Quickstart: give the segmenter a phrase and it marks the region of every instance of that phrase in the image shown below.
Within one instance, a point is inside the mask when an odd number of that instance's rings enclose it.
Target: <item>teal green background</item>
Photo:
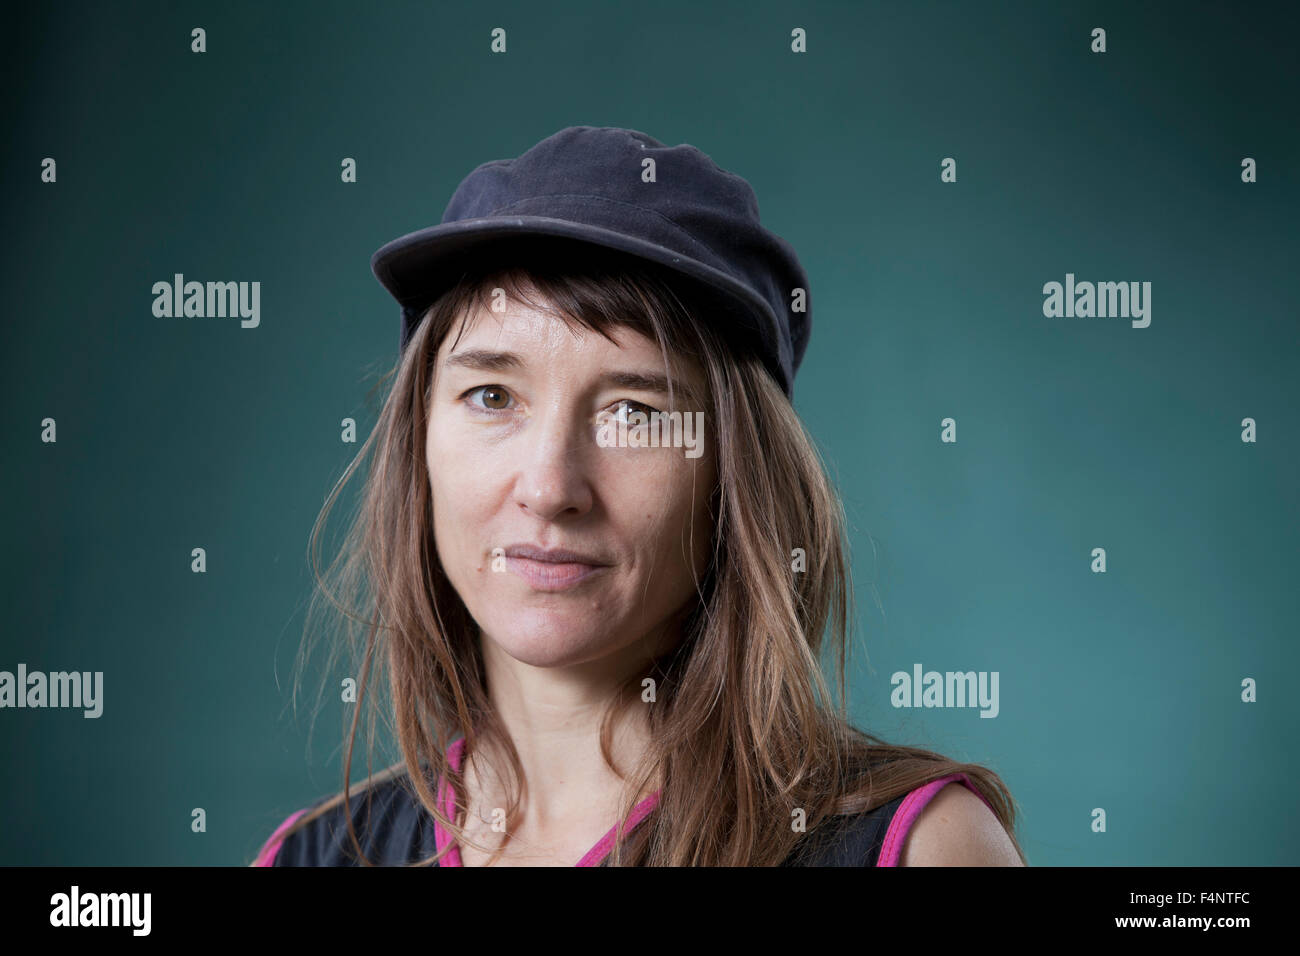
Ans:
[[[104,670],[104,716],[89,721],[73,710],[0,710],[0,864],[242,864],[286,815],[338,785],[343,704],[328,701],[309,745],[307,714],[285,709],[311,579],[305,551],[314,516],[357,448],[338,441],[340,418],[373,426],[372,378],[397,356],[398,308],[369,272],[369,256],[388,239],[437,222],[459,179],[483,161],[514,156],[565,125],[625,126],[700,149],[753,184],[766,225],[794,245],[810,277],[814,334],[796,385],[796,407],[824,450],[851,519],[859,635],[849,693],[854,722],[875,734],[995,768],[1021,805],[1021,841],[1032,865],[1296,864],[1297,559],[1297,87],[1294,6],[1205,4],[301,3],[88,3],[7,13],[3,369],[5,421],[1,669]],[[154,319],[150,286],[179,272],[199,280],[261,281],[262,326],[244,331],[235,319]],[[892,708],[890,674],[925,669],[999,671],[1001,712]],[[1044,318],[1042,284],[1077,279],[1152,282],[1152,321]],[[357,158],[359,182],[340,183],[341,158]],[[489,31],[508,30],[508,53],[489,53]],[[208,53],[190,53],[191,27],[206,28]],[[807,29],[808,53],[790,53],[791,28]],[[39,181],[44,156],[58,160],[58,184]],[[207,548],[207,574],[190,573],[193,546]],[[1092,27],[1108,30],[1107,53],[1089,52]],[[957,419],[958,443],[939,442],[941,419]],[[39,441],[45,416],[58,420],[58,444]],[[1090,572],[1092,548],[1107,549],[1108,573]],[[940,160],[957,159],[958,182],[940,182]],[[1259,182],[1240,182],[1244,156],[1257,159]],[[1240,442],[1242,418],[1258,421],[1258,443]],[[1258,703],[1240,702],[1242,678],[1258,681]],[[1106,808],[1107,833],[1090,832],[1092,808]],[[207,810],[207,832],[191,833],[191,808]]]

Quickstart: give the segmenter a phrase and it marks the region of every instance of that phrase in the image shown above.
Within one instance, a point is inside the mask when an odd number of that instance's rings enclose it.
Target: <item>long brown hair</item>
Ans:
[[[621,820],[653,782],[660,782],[658,807],[610,854],[608,865],[775,866],[788,858],[805,835],[791,828],[792,813],[802,808],[808,835],[835,817],[872,810],[936,778],[964,771],[991,806],[1024,861],[1015,833],[1015,803],[999,776],[987,768],[914,747],[894,746],[851,726],[846,717],[845,668],[853,602],[843,510],[811,437],[761,359],[697,315],[726,307],[703,288],[645,262],[588,250],[568,259],[536,247],[523,256],[469,269],[429,307],[398,363],[378,383],[392,380],[375,427],[323,506],[311,535],[310,556],[318,584],[297,662],[294,701],[310,643],[326,632],[312,623],[324,594],[346,624],[327,666],[322,691],[339,653],[349,649],[359,697],[349,716],[342,791],[298,819],[286,836],[343,803],[353,851],[367,865],[350,812],[352,757],[364,705],[368,707],[367,785],[398,778],[458,842],[466,843],[464,773],[449,766],[447,747],[461,735],[468,751],[505,754],[512,801],[507,810],[507,835],[520,812],[521,762],[486,693],[475,623],[442,569],[435,549],[425,443],[437,352],[442,342],[499,288],[511,297],[601,334],[627,327],[659,342],[671,381],[670,355],[692,354],[705,372],[711,408],[708,452],[715,456],[712,557],[694,600],[681,614],[681,640],[643,673],[632,674],[611,698],[600,728],[603,757],[625,783]],[[338,582],[336,600],[319,568],[320,533],[340,491],[370,451],[376,456],[342,551],[325,574]],[[616,716],[632,705],[646,707],[651,746],[634,768],[616,768],[609,745]],[[400,747],[401,759],[378,774],[370,772],[377,716]],[[458,798],[453,820],[435,804],[437,779],[447,779]],[[832,698],[821,668],[825,651],[833,652],[838,696]],[[655,703],[641,703],[642,680],[655,679]],[[790,557],[796,547],[806,554],[806,570],[793,572]]]

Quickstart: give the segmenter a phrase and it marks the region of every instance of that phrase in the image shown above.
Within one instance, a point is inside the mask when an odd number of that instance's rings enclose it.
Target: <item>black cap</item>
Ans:
[[[793,380],[807,346],[811,319],[807,277],[790,245],[760,224],[756,194],[743,178],[720,168],[704,152],[688,144],[669,147],[642,132],[623,128],[579,126],[560,129],[516,158],[483,162],[460,183],[445,210],[440,224],[393,239],[372,254],[371,271],[399,303],[401,314],[400,351],[432,301],[456,283],[465,264],[482,261],[505,241],[542,237],[568,244],[591,244],[654,262],[668,269],[719,307],[701,318],[717,322],[722,332],[752,344],[790,398]],[[654,160],[654,181],[644,181],[647,157]]]

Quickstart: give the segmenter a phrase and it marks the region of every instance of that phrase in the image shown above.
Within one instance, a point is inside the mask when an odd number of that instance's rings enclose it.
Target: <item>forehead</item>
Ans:
[[[571,380],[575,376],[599,378],[631,388],[667,391],[670,382],[679,399],[695,407],[702,408],[709,388],[702,367],[685,352],[662,351],[657,341],[634,327],[616,322],[603,323],[599,331],[554,312],[507,300],[501,313],[482,306],[466,314],[463,324],[458,320],[438,350],[439,372],[470,369],[479,372],[550,372]]]
[[[456,322],[439,351],[441,357],[468,347],[513,347],[528,352],[573,351],[597,354],[616,352],[660,356],[660,349],[655,341],[628,323],[609,322],[599,331],[549,308],[539,309],[512,299],[503,299],[497,309],[479,305],[467,311],[462,320]]]
[[[452,352],[488,348],[516,351],[527,361],[550,361],[565,357],[606,361],[652,363],[662,368],[666,355],[652,335],[638,328],[643,322],[608,320],[593,328],[549,308],[540,309],[509,299],[502,301],[501,311],[481,306],[468,310],[463,319],[455,322],[437,352],[440,366]],[[675,376],[693,377],[698,370],[697,364],[674,355],[670,346],[667,357],[670,368]]]

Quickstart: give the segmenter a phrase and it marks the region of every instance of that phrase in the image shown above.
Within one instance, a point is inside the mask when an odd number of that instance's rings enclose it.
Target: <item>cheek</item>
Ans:
[[[493,492],[490,476],[493,470],[485,462],[478,460],[473,446],[459,439],[452,429],[434,427],[428,433],[426,455],[434,522],[434,533],[440,555],[458,551],[475,523],[483,518]]]
[[[435,418],[426,436],[426,461],[432,481],[442,496],[458,495],[475,488],[497,470],[493,465],[491,446],[484,442],[482,432],[457,421],[454,413],[449,413],[445,419]]]
[[[637,507],[628,507],[623,511],[628,541],[653,542],[654,554],[648,555],[665,587],[679,588],[683,581],[693,587],[693,575],[687,560],[699,561],[710,552],[713,523],[708,509],[713,479],[711,466],[678,463],[660,470],[651,478],[644,477],[637,482],[636,492],[622,500],[637,502]],[[646,488],[657,489],[653,494],[646,494]]]

